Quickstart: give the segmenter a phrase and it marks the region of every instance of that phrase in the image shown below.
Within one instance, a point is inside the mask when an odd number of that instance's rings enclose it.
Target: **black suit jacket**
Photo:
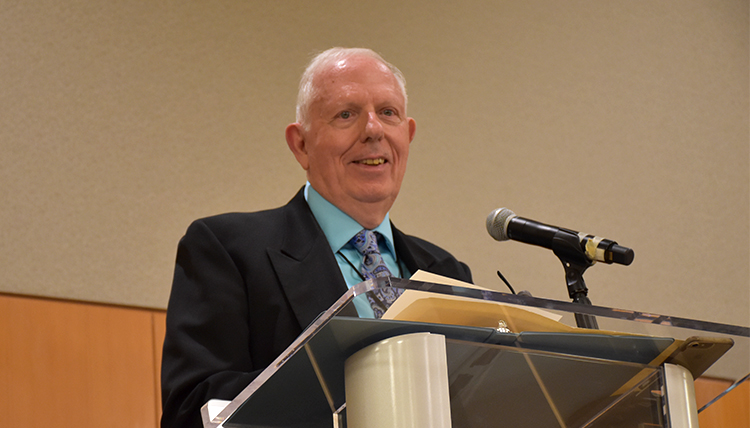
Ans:
[[[162,362],[162,428],[201,427],[200,408],[211,398],[231,400],[240,392],[267,366],[322,312],[328,308],[348,289],[325,236],[300,192],[286,205],[276,209],[253,213],[230,213],[198,220],[191,225],[179,243],[173,285],[168,305],[166,334]],[[470,282],[471,275],[468,267],[440,248],[426,241],[404,234],[393,226],[394,243],[399,258],[412,273],[420,269]]]

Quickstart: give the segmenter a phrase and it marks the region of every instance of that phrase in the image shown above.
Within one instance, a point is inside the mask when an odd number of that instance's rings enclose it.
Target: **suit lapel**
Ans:
[[[284,237],[278,248],[268,248],[267,252],[285,295],[302,329],[306,328],[320,313],[326,310],[347,291],[347,287],[331,249],[324,234],[315,220],[301,190],[283,209],[285,229]]]
[[[433,254],[429,253],[419,246],[409,237],[396,228],[393,224],[391,224],[393,232],[394,244],[399,258],[404,264],[410,273],[413,274],[419,269],[433,272],[435,267],[440,262],[435,258]]]

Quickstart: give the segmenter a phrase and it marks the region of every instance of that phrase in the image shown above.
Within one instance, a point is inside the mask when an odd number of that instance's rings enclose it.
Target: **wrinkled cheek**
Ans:
[[[407,168],[408,152],[408,150],[400,159],[399,161],[398,176],[397,178],[399,181],[402,180],[406,173]]]

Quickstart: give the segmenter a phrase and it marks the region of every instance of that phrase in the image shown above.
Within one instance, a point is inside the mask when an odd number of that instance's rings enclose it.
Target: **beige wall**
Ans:
[[[550,251],[517,243],[495,243],[484,230],[485,215],[503,205],[526,217],[614,239],[637,252],[632,267],[596,265],[585,274],[593,303],[736,324],[750,325],[750,225],[748,1],[399,1],[374,3],[287,1],[40,1],[3,4],[0,15],[0,271],[0,291],[161,308],[167,303],[176,243],[192,219],[220,212],[269,208],[285,203],[304,182],[304,175],[285,146],[282,129],[292,120],[296,81],[310,53],[335,45],[370,46],[403,69],[409,82],[410,113],[418,122],[407,178],[391,217],[402,230],[433,240],[470,264],[478,284],[501,289],[494,272],[499,268],[515,287],[552,299],[567,300],[561,265]]]

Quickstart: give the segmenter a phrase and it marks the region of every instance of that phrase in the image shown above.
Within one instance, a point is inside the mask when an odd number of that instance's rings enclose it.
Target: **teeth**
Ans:
[[[385,159],[381,158],[376,158],[378,159],[367,159],[359,161],[359,163],[362,163],[368,165],[379,165],[385,163]]]

